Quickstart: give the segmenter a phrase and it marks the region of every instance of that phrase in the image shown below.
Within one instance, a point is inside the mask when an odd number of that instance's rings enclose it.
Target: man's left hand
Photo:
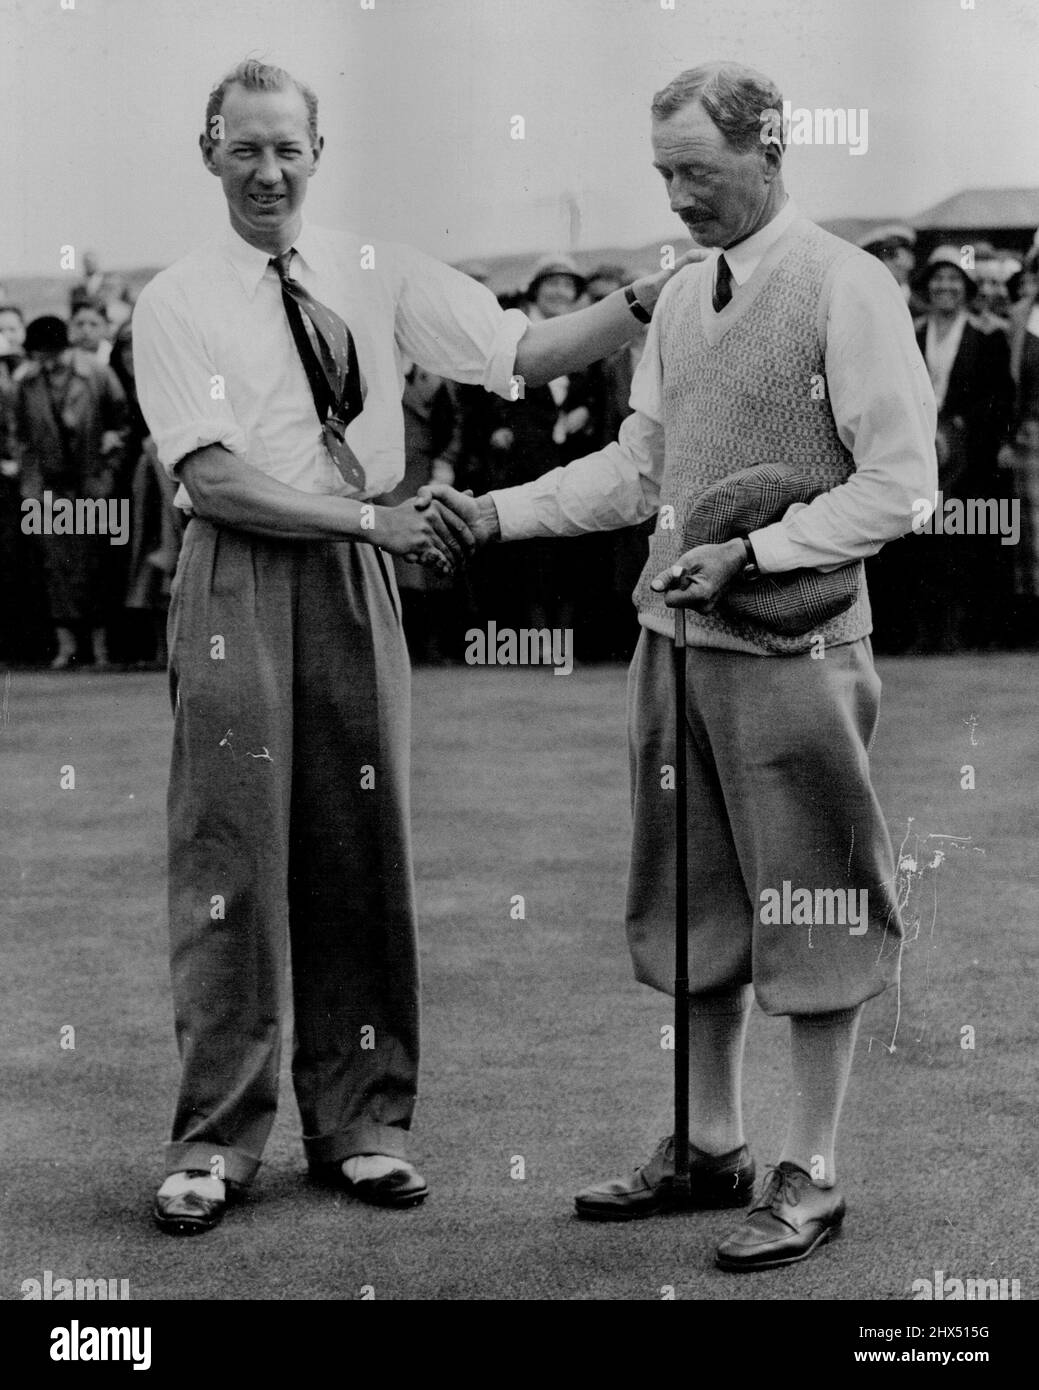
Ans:
[[[652,590],[665,593],[665,604],[671,608],[690,608],[707,614],[714,609],[726,590],[746,566],[746,548],[739,538],[724,543],[698,546],[683,554],[675,564],[655,577],[651,582]]]
[[[670,279],[685,266],[702,262],[712,254],[710,250],[698,247],[693,247],[677,258],[674,267],[654,274],[641,277],[632,282],[632,288],[638,301],[648,313],[652,313],[661,292]]]

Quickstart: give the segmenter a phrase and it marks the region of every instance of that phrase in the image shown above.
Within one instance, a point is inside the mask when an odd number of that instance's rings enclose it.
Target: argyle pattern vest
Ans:
[[[825,329],[831,272],[846,257],[865,254],[803,219],[796,220],[769,250],[749,280],[735,289],[731,302],[717,315],[711,305],[713,260],[701,270],[682,273],[659,308],[665,454],[660,508],[647,563],[633,595],[641,623],[673,636],[674,614],[648,585],[655,575],[675,562],[687,547],[682,544],[685,516],[705,488],[743,469],[766,462],[789,463],[817,478],[826,489],[844,482],[854,470],[853,459],[836,432],[825,383]],[[857,640],[872,630],[862,562],[857,563],[859,595],[849,609],[804,636],[782,636],[723,616],[686,610],[688,644],[775,655],[807,652],[818,635],[828,646]]]

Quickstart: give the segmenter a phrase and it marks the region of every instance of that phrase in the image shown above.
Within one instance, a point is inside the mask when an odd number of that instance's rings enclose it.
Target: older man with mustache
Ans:
[[[733,1272],[773,1268],[805,1259],[839,1228],[846,1204],[836,1182],[835,1140],[863,1003],[896,981],[901,940],[891,843],[869,776],[868,754],[878,718],[880,683],[872,663],[870,610],[860,561],[912,527],[914,499],[933,494],[935,407],[904,299],[888,272],[872,258],[807,221],[784,190],[783,137],[771,122],[783,101],[771,79],[735,63],[712,63],[680,73],[652,102],[652,146],[672,207],[699,243],[719,249],[707,263],[683,269],[663,291],[632,386],[632,413],[613,445],[525,485],[471,500],[434,485],[428,494],[455,508],[481,542],[617,528],[658,515],[649,561],[633,596],[643,630],[628,681],[634,821],[626,923],[637,979],[665,992],[672,990],[675,794],[664,774],[675,759],[676,730],[686,741],[689,772],[690,1186],[676,1186],[673,1136],[629,1176],[586,1188],[575,1200],[580,1218],[625,1221],[675,1209],[746,1206],[755,1180],[741,1113],[742,1055],[752,992],[766,1013],[790,1016],[792,1097],[786,1142],[745,1221],[715,1252],[718,1265]],[[811,501],[724,540],[686,550],[682,535],[705,494],[768,463],[810,484]],[[830,571],[850,565],[848,601],[812,628],[793,634],[747,616],[729,602],[748,576]],[[868,928],[776,921],[760,906],[785,886],[868,895]],[[687,623],[687,707],[676,712],[671,674],[676,609]]]

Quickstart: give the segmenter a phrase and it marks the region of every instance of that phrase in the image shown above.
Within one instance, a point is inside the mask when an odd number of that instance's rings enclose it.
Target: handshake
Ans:
[[[463,566],[479,547],[499,537],[500,530],[496,508],[488,495],[476,499],[470,491],[460,492],[445,483],[431,482],[421,488],[415,497],[395,507],[383,508],[373,540],[383,548],[409,561],[430,567],[447,576]]]

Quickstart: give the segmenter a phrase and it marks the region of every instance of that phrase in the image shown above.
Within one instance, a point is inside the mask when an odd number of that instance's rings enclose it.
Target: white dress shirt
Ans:
[[[847,481],[749,536],[761,571],[778,573],[806,566],[827,570],[876,553],[886,541],[910,531],[915,500],[933,497],[937,487],[935,398],[906,303],[888,269],[866,253],[849,257],[834,272],[826,331],[825,387],[840,439],[853,456],[855,470]],[[631,388],[630,403],[634,413],[623,422],[616,443],[522,486],[493,492],[503,540],[569,535],[630,525],[651,517],[658,507],[664,462],[663,388],[658,305]],[[749,278],[768,249],[800,214],[790,198],[774,219],[757,233],[725,251],[736,289]],[[716,259],[684,268],[664,287],[661,304],[682,275],[716,274]]]
[[[190,254],[156,276],[141,292],[133,315],[133,351],[139,401],[162,463],[170,475],[186,454],[215,443],[281,482],[307,493],[370,497],[390,491],[404,475],[404,429],[401,403],[405,356],[430,371],[466,384],[480,384],[509,400],[516,348],[530,321],[518,310],[502,311],[493,294],[476,281],[411,248],[384,240],[366,244],[362,238],[305,223],[294,245],[291,274],[317,299],[340,315],[351,329],[366,390],[364,409],[347,427],[346,438],[365,470],[366,490],[356,494],[344,481],[326,450],[308,381],[289,327],[278,277],[267,252],[252,247],[230,228],[219,242]],[[190,510],[190,498],[181,485],[176,505]]]
[[[730,268],[735,287],[740,286],[748,280],[768,250],[783,234],[799,215],[796,204],[790,197],[771,221],[754,234],[724,251],[725,258]]]

